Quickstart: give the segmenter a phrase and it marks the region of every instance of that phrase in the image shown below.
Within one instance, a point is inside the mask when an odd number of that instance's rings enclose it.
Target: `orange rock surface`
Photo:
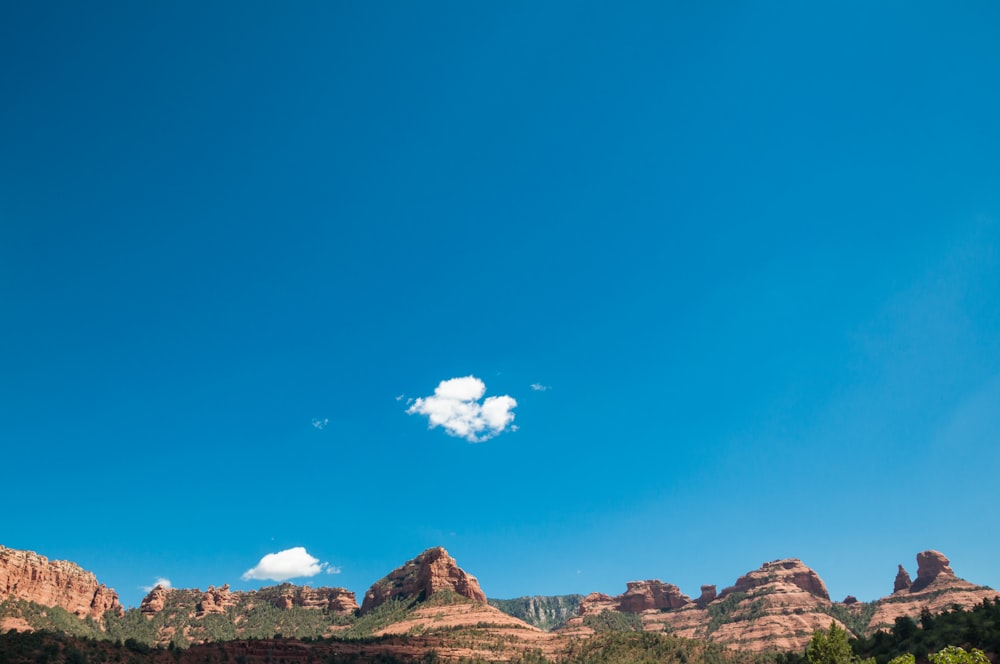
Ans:
[[[423,600],[442,590],[450,590],[464,597],[486,603],[486,598],[475,577],[462,570],[444,548],[436,547],[425,551],[373,584],[366,593],[361,608],[361,613],[365,614],[392,598],[401,597]]]
[[[93,574],[68,561],[50,560],[34,552],[12,549],[0,546],[0,599],[16,598],[47,606],[58,606],[80,617],[102,618],[106,611],[111,610],[121,615],[123,611],[116,592],[99,583]]]

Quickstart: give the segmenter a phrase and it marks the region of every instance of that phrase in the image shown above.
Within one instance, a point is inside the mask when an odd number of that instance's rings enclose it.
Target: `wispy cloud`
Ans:
[[[342,568],[338,566],[333,566],[331,565],[326,567],[326,573],[331,575],[335,574],[339,574],[342,572]]]
[[[317,429],[320,430],[324,429],[329,423],[329,418],[324,418],[320,419],[312,419],[312,426]]]
[[[245,580],[255,579],[260,580],[270,580],[281,582],[293,578],[314,576],[330,568],[327,562],[320,563],[319,559],[309,555],[304,547],[295,547],[287,550],[265,555],[256,566],[246,571],[241,578]]]
[[[158,586],[162,586],[163,588],[167,589],[171,588],[171,583],[169,579],[161,577],[156,577],[154,583],[148,586],[141,586],[141,589],[148,593]]]
[[[471,375],[441,381],[433,395],[415,399],[412,405],[405,411],[409,414],[420,414],[428,417],[430,429],[441,425],[449,435],[466,439],[470,442],[483,442],[498,435],[510,426],[515,417],[512,411],[517,405],[517,401],[508,395],[488,397],[480,403],[487,388],[481,379]]]
[[[533,391],[538,391],[542,392],[547,391],[552,388],[550,386],[539,383],[532,383],[530,386]]]

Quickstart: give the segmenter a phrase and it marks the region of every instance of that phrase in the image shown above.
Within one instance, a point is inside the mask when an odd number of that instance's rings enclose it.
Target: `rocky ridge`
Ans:
[[[0,599],[14,598],[34,602],[46,606],[60,607],[81,618],[101,619],[108,610],[120,616],[124,612],[116,592],[97,581],[95,575],[68,561],[50,560],[34,552],[7,548],[0,544]]]
[[[957,605],[968,608],[999,595],[996,591],[956,578],[945,555],[935,551],[925,551],[917,554],[918,572],[913,582],[903,567],[899,566],[892,595],[870,603],[864,603],[849,595],[843,602],[832,602],[822,578],[801,561],[793,558],[769,562],[737,579],[736,583],[717,594],[714,586],[704,585],[698,600],[692,600],[675,586],[656,580],[628,582],[625,593],[615,596],[594,592],[583,599],[578,614],[561,627],[560,632],[585,636],[593,631],[593,618],[605,611],[629,613],[639,616],[644,631],[668,631],[682,637],[707,640],[750,651],[781,650],[799,650],[806,646],[814,630],[828,628],[831,622],[860,636],[889,627],[901,616],[917,617],[925,610],[936,613]]]
[[[875,610],[868,627],[869,632],[892,627],[896,619],[905,616],[916,617],[926,610],[933,614],[949,609],[954,605],[970,607],[998,596],[998,592],[985,586],[980,586],[958,578],[951,568],[949,559],[941,552],[929,550],[917,554],[917,578],[910,583],[910,577],[901,564],[896,577],[892,594],[877,601]]]
[[[449,590],[463,597],[485,603],[487,599],[475,577],[462,570],[444,548],[436,547],[425,551],[373,584],[366,593],[360,611],[360,615],[365,615],[391,599],[399,597],[421,601],[440,591]]]
[[[608,629],[636,629],[673,634],[748,651],[801,650],[816,629],[826,629],[832,622],[860,636],[891,625],[900,616],[918,617],[924,609],[934,613],[959,605],[967,608],[998,596],[996,591],[958,579],[945,556],[936,550],[918,553],[915,580],[900,566],[895,576],[892,595],[867,604],[849,596],[842,602],[832,602],[825,584],[817,573],[795,558],[772,561],[739,577],[734,584],[718,592],[715,585],[703,585],[697,600],[685,595],[677,586],[656,579],[629,582],[621,596],[592,593],[588,596],[534,597],[487,601],[476,579],[461,569],[443,548],[431,548],[372,584],[360,609],[353,593],[342,588],[314,588],[284,584],[245,592],[231,590],[228,584],[203,590],[156,587],[119,622],[107,621],[107,638],[125,638],[131,629],[143,643],[184,646],[205,642],[269,638],[276,635],[294,638],[337,636],[344,641],[383,635],[428,635],[441,652],[462,630],[485,631],[499,643],[518,643],[517,649],[556,652],[572,637],[587,637]],[[0,549],[0,588],[9,589],[0,599],[25,599],[38,604],[59,599],[51,588],[82,587],[82,583],[63,583],[67,568],[94,586],[90,601],[114,592],[96,584],[96,578],[70,563],[50,562],[34,553]],[[5,629],[31,630],[30,614],[10,604],[3,620]],[[550,620],[548,626],[569,614],[578,603],[576,613],[552,633],[539,630],[537,620]],[[79,617],[93,616],[93,606],[63,601],[62,605]],[[28,581],[49,591],[32,595],[22,592]],[[374,612],[392,599],[406,600]]]

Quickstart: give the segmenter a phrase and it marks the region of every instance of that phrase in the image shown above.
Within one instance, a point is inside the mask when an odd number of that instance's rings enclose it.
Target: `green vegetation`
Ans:
[[[855,608],[850,609],[842,604],[834,604],[828,607],[819,607],[819,609],[844,624],[852,635],[856,637],[861,637],[867,634],[871,620],[878,606],[875,602],[854,604]]]
[[[933,615],[925,611],[920,617],[918,622],[906,617],[897,619],[890,631],[880,631],[867,638],[858,639],[851,644],[858,655],[874,657],[878,664],[887,664],[893,659],[907,653],[913,654],[918,661],[929,661],[930,654],[942,651],[949,646],[961,647],[967,650],[978,649],[995,656],[1000,655],[1000,600],[987,600],[967,611],[956,606],[952,610]]]
[[[741,602],[750,596],[744,592],[734,591],[729,594],[719,602],[708,605],[707,609],[710,619],[709,624],[706,629],[706,635],[711,634],[724,624],[732,621],[732,616],[739,606]]]
[[[550,630],[560,625],[575,615],[584,596],[576,594],[571,595],[522,597],[513,599],[502,600],[498,599],[489,599],[488,603],[501,611],[541,629]]]
[[[592,629],[596,632],[639,632],[643,630],[641,618],[638,614],[624,612],[612,611],[606,609],[597,614],[589,614],[584,616],[583,625]]]
[[[643,632],[638,633],[616,632],[596,635],[589,639],[575,641],[556,661],[562,664],[648,664],[668,662],[683,664],[761,664],[774,661],[768,656],[730,650],[720,645],[685,639],[663,634]]]
[[[861,663],[868,664],[875,664],[873,659],[863,660],[853,653],[849,640],[848,632],[844,629],[839,627],[833,621],[826,632],[816,630],[805,650],[805,658],[808,664],[857,664]]]

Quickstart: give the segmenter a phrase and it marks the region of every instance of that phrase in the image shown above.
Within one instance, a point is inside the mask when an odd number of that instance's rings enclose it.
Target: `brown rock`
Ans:
[[[830,599],[825,585],[816,572],[803,564],[799,559],[790,558],[765,563],[762,567],[739,578],[734,586],[723,591],[723,596],[733,591],[748,592],[775,583],[784,583],[793,585],[809,593],[826,600]]]
[[[948,558],[938,551],[929,550],[917,554],[917,561],[918,567],[917,578],[911,587],[911,592],[917,592],[925,588],[937,578],[940,576],[950,578],[956,578],[954,573],[950,566]]]
[[[371,586],[364,597],[361,609],[361,615],[367,613],[391,598],[398,597],[412,598],[421,601],[442,590],[450,590],[462,596],[485,603],[486,597],[475,578],[461,569],[443,547],[436,547],[425,551]]]
[[[16,550],[0,546],[0,599],[15,598],[33,602],[45,606],[59,606],[81,618],[89,616],[99,620],[109,609],[122,616],[123,612],[116,592],[99,583],[93,574],[68,561],[52,561],[31,551]]]
[[[901,591],[909,590],[912,583],[911,579],[908,573],[902,565],[898,565],[898,571],[894,582],[893,593],[897,593]]]
[[[354,593],[343,588],[296,586],[288,583],[277,586],[262,588],[254,593],[241,593],[263,599],[280,609],[288,610],[296,606],[313,610],[325,610],[335,614],[344,615],[352,613],[358,609]]]
[[[210,585],[208,589],[203,595],[196,607],[196,614],[198,618],[208,614],[218,614],[225,613],[227,607],[236,606],[239,601],[238,594],[231,592],[229,584],[225,584],[218,588]]]
[[[950,567],[950,561],[939,551],[925,551],[917,554],[918,571],[917,579],[906,588],[902,587],[904,570],[897,574],[896,588],[891,596],[877,601],[875,612],[868,626],[868,633],[892,627],[896,619],[904,616],[916,618],[925,610],[933,614],[947,610],[956,605],[969,608],[987,599],[995,599],[998,595],[997,591],[958,578]]]
[[[161,585],[157,585],[144,597],[140,604],[140,612],[145,616],[150,619],[164,609],[168,590]]]
[[[715,585],[706,584],[701,586],[701,594],[696,601],[699,605],[704,605],[714,600],[717,596],[717,589]]]
[[[633,613],[639,613],[646,610],[657,609],[655,610],[676,609],[692,603],[691,598],[681,593],[679,588],[672,584],[665,584],[658,580],[649,580],[645,581],[636,581],[627,583],[627,592],[620,597],[620,606],[622,611]]]
[[[841,603],[848,606],[859,603],[856,597],[852,595],[847,595]]]

